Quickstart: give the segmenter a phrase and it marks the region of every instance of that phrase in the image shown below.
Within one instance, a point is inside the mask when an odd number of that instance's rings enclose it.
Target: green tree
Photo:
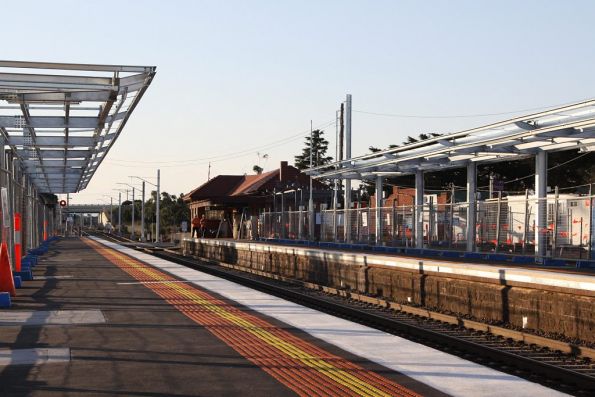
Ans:
[[[166,192],[161,192],[160,211],[160,232],[164,234],[177,231],[180,226],[182,221],[190,222],[190,212],[187,204],[182,200],[183,194],[177,195],[171,195]],[[156,191],[151,191],[150,197],[145,203],[145,224],[148,232],[154,230],[156,216]]]
[[[312,137],[308,136],[306,137],[305,146],[302,151],[302,154],[295,156],[295,167],[301,170],[310,168],[310,153],[312,149],[312,163],[314,167],[330,163],[334,158],[326,155],[328,150],[328,141],[323,136],[325,131],[321,130],[314,130],[312,133]]]

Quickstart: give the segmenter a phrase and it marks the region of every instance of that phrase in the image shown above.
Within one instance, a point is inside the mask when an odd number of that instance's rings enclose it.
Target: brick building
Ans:
[[[253,219],[265,210],[269,211],[275,208],[278,210],[279,202],[274,199],[275,193],[290,190],[295,192],[299,191],[300,195],[295,194],[291,195],[292,199],[285,200],[284,205],[285,210],[295,209],[301,205],[307,205],[309,185],[310,181],[309,177],[293,166],[288,165],[287,161],[281,161],[279,168],[274,170],[254,175],[219,175],[183,196],[184,201],[188,203],[191,213],[191,218],[200,217],[204,214],[207,220],[207,236],[214,237],[218,232],[219,237],[235,237],[242,218],[246,220]],[[331,197],[330,193],[321,195],[320,191],[328,191],[327,186],[315,180],[313,184],[317,197],[325,196]]]

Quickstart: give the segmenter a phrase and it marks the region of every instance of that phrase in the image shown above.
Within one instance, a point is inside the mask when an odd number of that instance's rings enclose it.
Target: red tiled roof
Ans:
[[[211,197],[217,197],[229,195],[230,192],[236,187],[242,183],[244,176],[240,175],[219,175],[206,182],[184,196],[186,198],[190,198],[194,200]]]
[[[268,182],[272,180],[278,179],[279,173],[278,169],[258,175],[219,175],[188,193],[183,197],[193,200],[199,200],[205,198],[229,196],[237,196],[256,192],[261,187]]]
[[[184,201],[198,201],[208,199],[227,197],[238,197],[250,195],[275,188],[281,179],[286,183],[292,183],[297,182],[307,184],[310,178],[294,167],[288,166],[286,162],[281,162],[281,168],[277,169],[257,175],[220,175],[201,185],[184,196]],[[317,189],[326,187],[317,181],[313,181]],[[280,177],[283,172],[283,178]]]
[[[271,171],[257,175],[248,175],[244,176],[244,181],[232,191],[229,195],[234,196],[244,194],[249,194],[258,191],[259,188],[269,181],[273,179],[278,179],[279,173],[279,169]]]

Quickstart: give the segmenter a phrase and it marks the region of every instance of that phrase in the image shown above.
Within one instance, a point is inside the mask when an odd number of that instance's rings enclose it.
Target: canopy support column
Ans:
[[[474,162],[470,162],[467,166],[467,200],[468,206],[467,210],[466,251],[470,252],[474,251],[476,235],[476,199],[477,201],[476,165]]]
[[[383,177],[378,175],[376,179],[375,192],[375,241],[376,245],[382,245],[382,210],[381,212],[382,204],[382,191]]]
[[[424,193],[424,176],[422,170],[416,170],[415,177],[415,206],[414,210],[415,216],[415,222],[414,227],[415,231],[415,244],[416,248],[423,248],[423,215]]]
[[[547,243],[547,152],[543,151],[539,151],[536,156],[535,163],[535,181],[536,211],[535,217],[536,221],[535,240],[535,255],[539,257],[543,257],[546,255]]]

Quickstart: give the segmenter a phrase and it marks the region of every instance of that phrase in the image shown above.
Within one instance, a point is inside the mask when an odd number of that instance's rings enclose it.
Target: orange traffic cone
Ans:
[[[11,268],[8,257],[7,244],[3,242],[0,247],[0,292],[9,292],[13,297],[16,296],[16,293],[13,276]]]

